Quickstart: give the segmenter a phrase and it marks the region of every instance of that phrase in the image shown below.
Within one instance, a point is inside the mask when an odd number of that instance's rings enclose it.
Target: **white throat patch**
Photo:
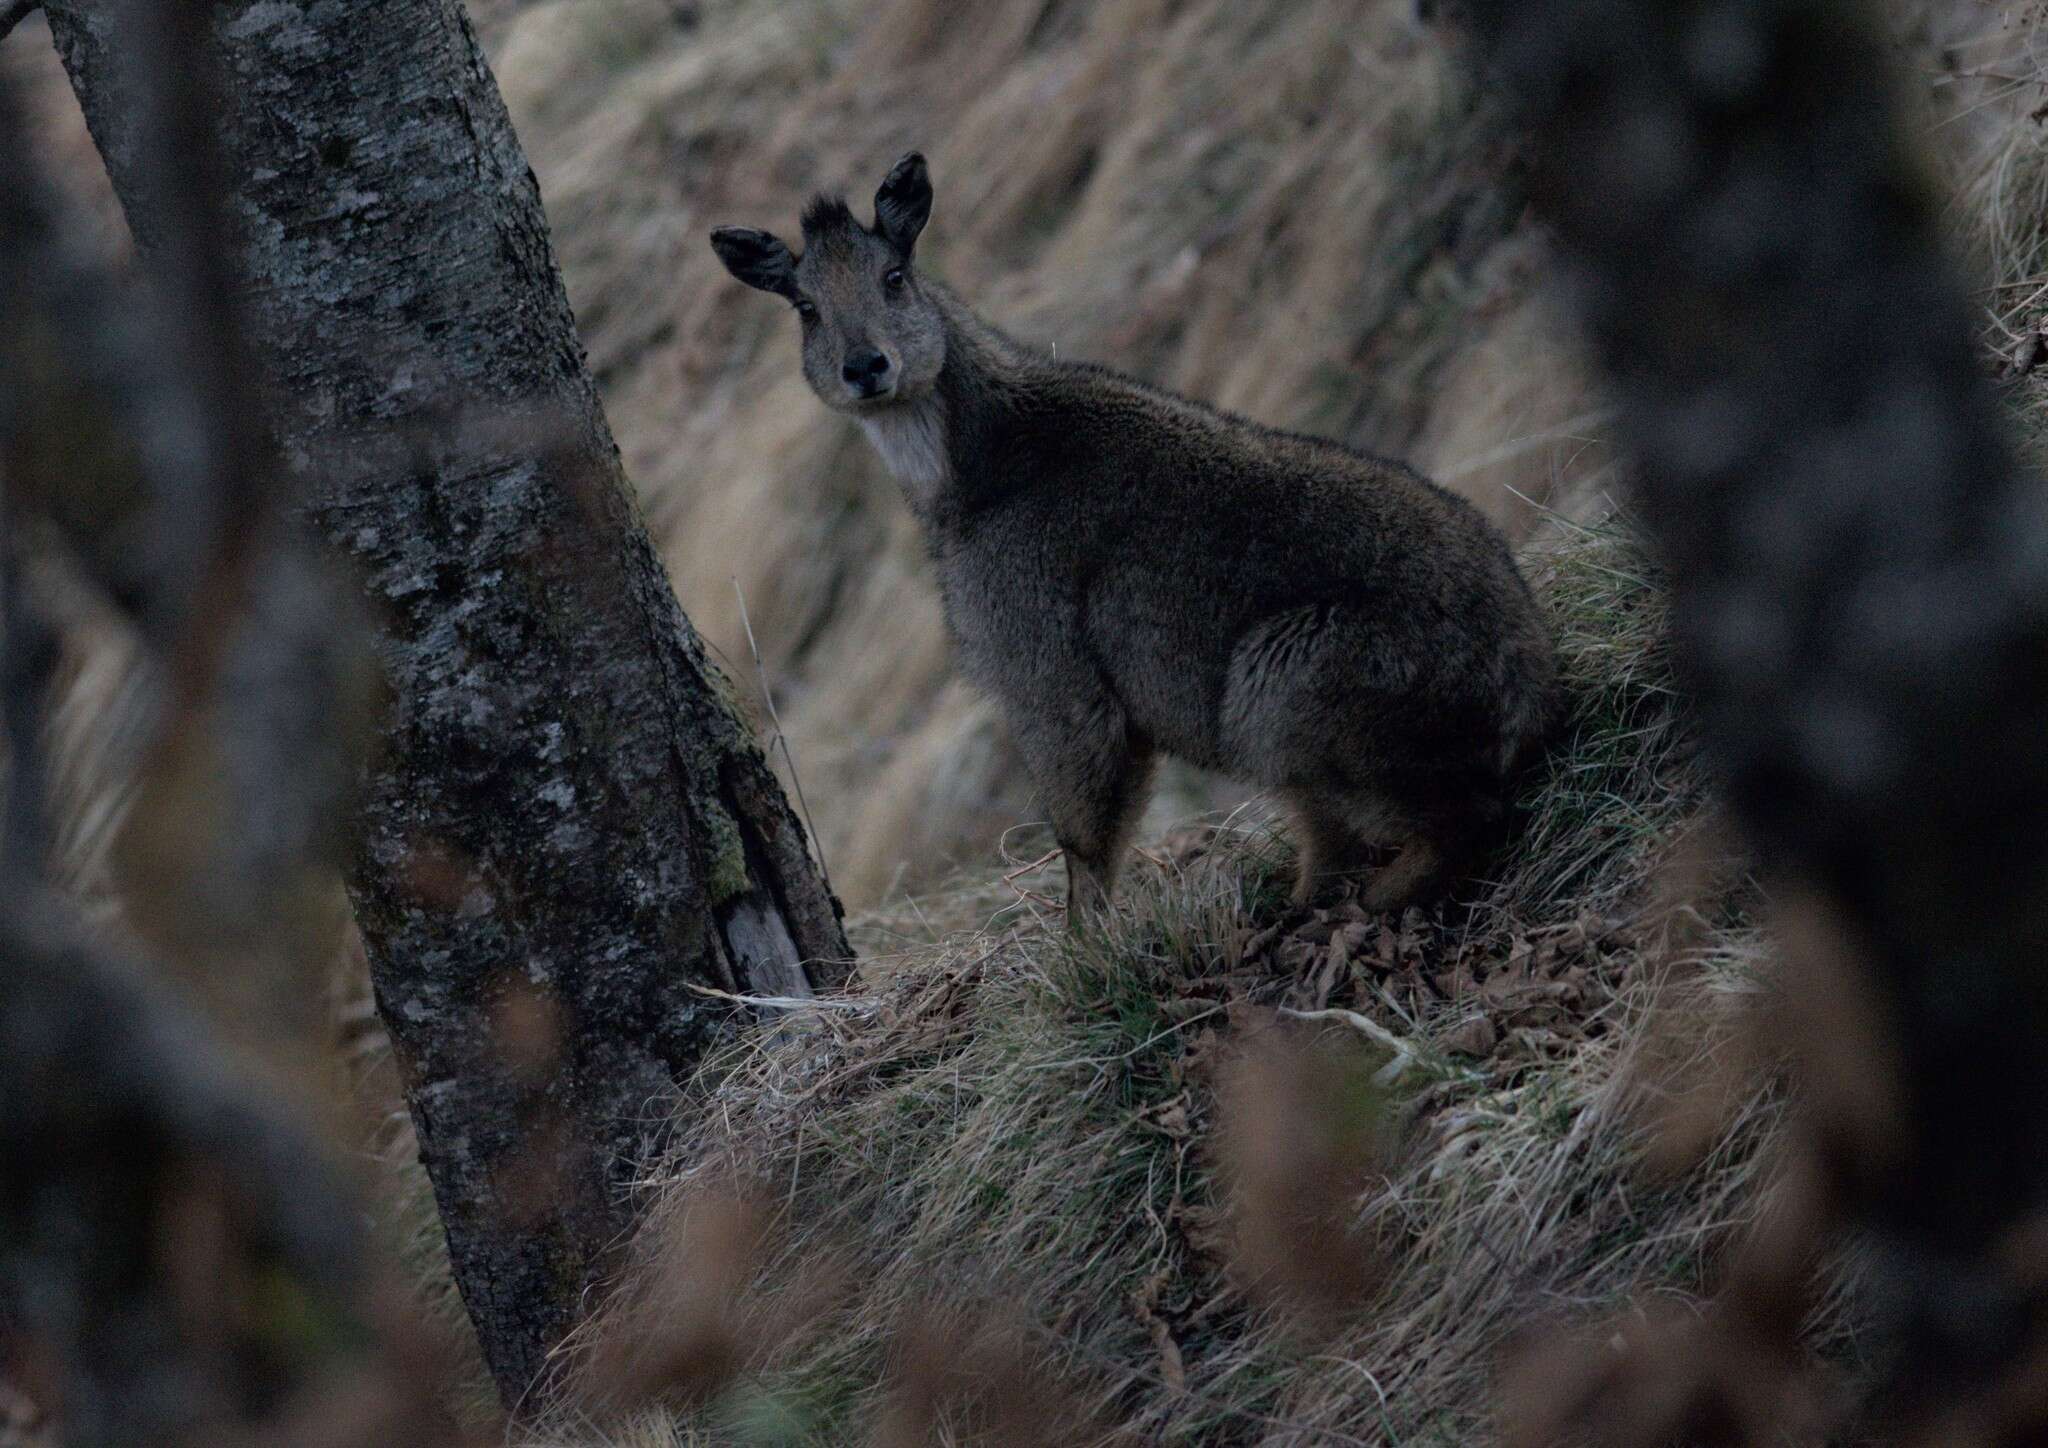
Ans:
[[[929,397],[864,415],[859,420],[869,440],[889,470],[916,505],[929,506],[950,480],[950,467],[943,410],[937,399]]]

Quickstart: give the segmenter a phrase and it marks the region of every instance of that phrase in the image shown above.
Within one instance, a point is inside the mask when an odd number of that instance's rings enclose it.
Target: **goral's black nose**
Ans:
[[[842,378],[865,394],[871,394],[879,390],[881,380],[888,371],[890,364],[886,356],[879,350],[869,346],[852,349],[847,355],[842,368]]]

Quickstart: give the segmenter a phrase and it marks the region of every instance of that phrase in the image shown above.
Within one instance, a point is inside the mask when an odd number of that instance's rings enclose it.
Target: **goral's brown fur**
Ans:
[[[840,202],[819,200],[805,213],[801,259],[767,233],[721,227],[712,243],[739,279],[789,298],[803,319],[805,375],[825,403],[860,419],[925,528],[965,673],[1002,703],[1068,860],[1070,908],[1076,915],[1106,903],[1156,755],[1168,754],[1272,788],[1292,806],[1302,843],[1300,898],[1361,867],[1372,845],[1400,850],[1366,885],[1366,904],[1389,909],[1441,888],[1469,868],[1503,821],[1507,783],[1544,737],[1556,709],[1553,644],[1503,539],[1471,505],[1403,466],[1320,439],[1265,428],[1095,365],[1060,361],[1004,336],[911,262],[932,198],[924,160],[913,153],[897,164],[878,192],[876,225],[864,228]]]

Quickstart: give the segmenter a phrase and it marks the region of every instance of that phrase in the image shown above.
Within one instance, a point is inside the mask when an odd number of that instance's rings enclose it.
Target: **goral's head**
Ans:
[[[925,159],[914,151],[895,163],[876,194],[874,225],[862,226],[842,199],[819,196],[801,217],[803,252],[798,256],[770,232],[725,226],[711,232],[711,244],[732,275],[750,286],[784,297],[792,304],[802,327],[803,366],[807,381],[829,407],[858,414],[919,397],[934,386],[945,356],[945,332],[937,304],[921,285],[913,266],[913,248],[932,211],[932,191]]]

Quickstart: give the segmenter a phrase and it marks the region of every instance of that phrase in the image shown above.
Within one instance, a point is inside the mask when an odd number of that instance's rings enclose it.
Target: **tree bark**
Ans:
[[[836,978],[849,952],[804,834],[672,592],[638,516],[578,341],[534,182],[468,21],[454,0],[361,0],[322,6],[227,0],[213,8],[217,98],[244,323],[271,399],[275,439],[303,491],[299,506],[362,574],[393,696],[380,759],[368,774],[349,886],[462,1293],[503,1398],[514,1406],[547,1398],[547,1355],[579,1317],[636,1217],[630,1181],[659,1145],[665,1100],[731,1015],[699,988],[796,996]],[[67,0],[47,6],[53,34],[146,261],[158,244],[156,179],[138,167],[122,8],[116,0]]]

